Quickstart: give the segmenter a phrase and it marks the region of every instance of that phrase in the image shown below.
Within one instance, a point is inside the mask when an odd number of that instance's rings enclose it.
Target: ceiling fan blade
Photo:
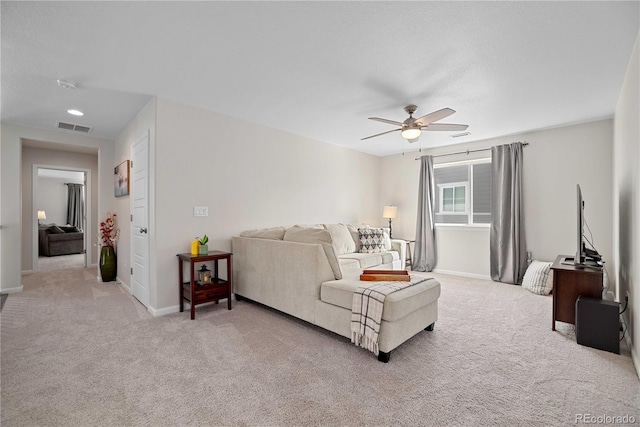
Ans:
[[[395,129],[381,133],[373,135],[363,138],[360,139],[363,140],[364,140],[372,138],[386,134],[402,130],[399,128],[400,129]]]
[[[455,111],[449,108],[446,108],[430,113],[419,118],[414,121],[421,126],[425,126],[442,119],[447,117],[455,113]]]
[[[375,117],[370,117],[369,119],[381,122],[399,126],[402,126],[403,123],[401,122]]]
[[[427,126],[421,126],[420,130],[431,131],[463,131],[467,129],[469,125],[459,124],[435,123],[433,123]]]

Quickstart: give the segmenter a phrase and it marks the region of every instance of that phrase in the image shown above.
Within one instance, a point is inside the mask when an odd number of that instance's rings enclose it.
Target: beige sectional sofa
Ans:
[[[404,269],[406,241],[385,239],[383,252],[360,253],[358,229],[371,228],[366,225],[334,224],[316,224],[245,231],[232,239],[234,290],[237,299],[247,298],[347,337],[351,337],[351,303],[353,291],[365,282],[358,281],[363,269]],[[389,295],[385,301],[379,336],[379,360],[388,362],[390,352],[409,338],[426,328],[432,329],[437,317],[437,300],[440,294],[440,284],[432,278],[424,282]]]

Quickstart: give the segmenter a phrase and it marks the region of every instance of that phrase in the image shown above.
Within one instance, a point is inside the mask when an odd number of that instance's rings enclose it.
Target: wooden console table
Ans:
[[[232,291],[232,253],[217,251],[211,251],[206,255],[192,255],[189,253],[177,254],[179,261],[179,278],[180,312],[184,312],[184,300],[187,299],[190,304],[191,319],[195,319],[195,306],[204,303],[227,298],[228,306],[228,310],[232,309],[231,295]],[[214,261],[214,272],[211,284],[201,285],[196,283],[195,274],[195,263],[203,262]],[[226,260],[227,268],[227,280],[223,280],[219,278],[218,269],[218,262],[221,260]],[[187,261],[190,265],[190,282],[184,282],[183,271],[183,263]]]
[[[578,296],[583,295],[591,298],[598,299],[602,299],[603,283],[603,276],[602,269],[591,268],[587,267],[577,267],[572,264],[562,264],[562,260],[568,256],[559,255],[551,267],[553,271],[553,303],[552,330],[555,331],[555,327],[556,321],[575,324],[575,306]]]

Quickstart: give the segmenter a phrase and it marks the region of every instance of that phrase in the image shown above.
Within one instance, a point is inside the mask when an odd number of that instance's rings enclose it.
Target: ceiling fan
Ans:
[[[451,115],[456,111],[449,108],[445,108],[425,115],[416,119],[412,115],[419,108],[415,105],[407,105],[404,109],[410,116],[402,122],[375,117],[370,117],[369,119],[399,126],[399,128],[362,138],[361,141],[394,132],[401,131],[401,136],[411,142],[416,142],[419,138],[421,131],[463,131],[467,129],[469,125],[440,123],[434,123]]]

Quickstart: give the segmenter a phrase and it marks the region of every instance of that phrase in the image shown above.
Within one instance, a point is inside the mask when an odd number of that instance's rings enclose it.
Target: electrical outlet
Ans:
[[[194,217],[208,217],[208,207],[194,207],[193,212]]]

